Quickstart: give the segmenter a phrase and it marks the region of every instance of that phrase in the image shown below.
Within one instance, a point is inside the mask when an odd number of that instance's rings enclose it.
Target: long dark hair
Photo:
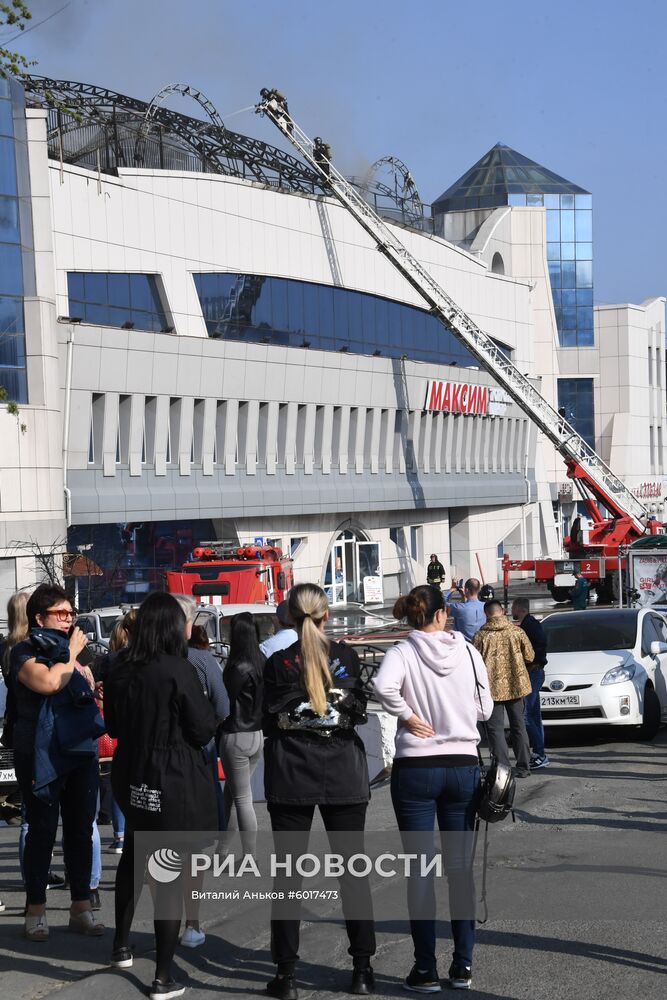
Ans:
[[[136,665],[148,663],[162,655],[167,655],[187,658],[187,644],[185,638],[185,616],[179,604],[170,594],[154,592],[145,599],[138,610],[135,627],[125,659],[126,662]]]
[[[247,662],[252,664],[256,676],[261,676],[263,672],[264,658],[259,647],[259,632],[255,617],[248,612],[242,612],[233,616],[231,621],[230,640],[230,650],[225,669],[225,673],[236,664],[242,662]]]

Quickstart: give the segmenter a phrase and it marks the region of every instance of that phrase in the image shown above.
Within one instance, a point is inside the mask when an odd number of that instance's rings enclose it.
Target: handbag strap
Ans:
[[[470,645],[466,642],[466,648],[473,670],[478,700],[483,714],[483,705],[481,697],[480,686],[473,656],[471,650]],[[477,753],[483,777],[486,772],[486,767],[481,752],[479,742],[477,745]],[[489,747],[489,751],[491,754],[488,730],[486,720],[482,719],[481,724],[483,730],[483,734]]]

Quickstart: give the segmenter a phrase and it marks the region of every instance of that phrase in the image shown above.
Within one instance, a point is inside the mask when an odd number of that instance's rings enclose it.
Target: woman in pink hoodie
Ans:
[[[400,831],[421,834],[432,834],[436,817],[440,831],[447,831],[445,864],[447,869],[454,950],[448,975],[450,986],[461,989],[470,987],[475,930],[474,909],[475,890],[472,869],[473,833],[480,786],[477,746],[479,741],[477,723],[490,717],[493,707],[485,665],[479,653],[457,632],[445,631],[447,614],[441,589],[426,584],[413,589],[408,596],[399,598],[393,609],[394,618],[406,619],[413,629],[408,638],[387,651],[374,681],[375,695],[385,710],[399,719],[391,784],[392,800]],[[432,878],[411,879],[408,884],[408,903],[416,963],[404,983],[408,989],[423,993],[440,991],[436,957],[434,882]]]

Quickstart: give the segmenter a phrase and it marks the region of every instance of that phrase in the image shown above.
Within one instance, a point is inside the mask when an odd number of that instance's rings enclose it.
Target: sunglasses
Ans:
[[[56,618],[61,623],[74,619],[78,613],[75,609],[68,611],[61,609],[47,609],[44,616],[49,615]]]

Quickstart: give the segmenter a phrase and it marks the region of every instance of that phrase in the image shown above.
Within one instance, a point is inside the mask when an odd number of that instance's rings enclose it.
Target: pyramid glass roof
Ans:
[[[510,194],[588,194],[588,192],[504,144],[498,143],[442,194],[433,204],[433,214],[439,214],[448,211],[499,207],[510,203]]]

